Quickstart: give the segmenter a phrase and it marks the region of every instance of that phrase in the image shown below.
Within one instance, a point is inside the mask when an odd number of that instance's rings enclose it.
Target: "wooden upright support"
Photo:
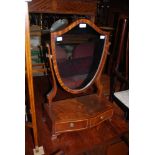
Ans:
[[[31,126],[33,130],[34,138],[35,147],[38,146],[38,135],[37,131],[36,114],[35,110],[34,93],[33,83],[32,70],[31,54],[30,51],[30,38],[29,23],[28,6],[27,2],[26,1],[25,8],[25,48],[26,64],[26,68],[27,72],[26,72],[28,83],[28,89],[30,102],[30,106],[32,118],[32,124]]]
[[[25,48],[26,64],[26,68],[27,72],[26,73],[27,77],[28,89],[29,96],[30,108],[32,120],[32,123],[27,127],[31,127],[33,130],[34,143],[35,147],[33,150],[34,155],[43,155],[44,153],[44,151],[43,146],[39,147],[38,140],[38,135],[36,119],[35,105],[34,94],[33,82],[32,69],[31,55],[30,48],[30,38],[29,21],[28,6],[27,2],[30,0],[27,0],[26,4],[25,5]]]

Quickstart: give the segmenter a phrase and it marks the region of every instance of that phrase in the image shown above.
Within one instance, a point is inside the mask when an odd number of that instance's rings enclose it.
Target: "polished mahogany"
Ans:
[[[84,19],[81,19],[74,22],[70,25],[64,29],[48,34],[49,37],[44,37],[44,45],[46,45],[48,53],[48,56],[53,88],[47,95],[48,102],[44,106],[47,123],[51,131],[53,137],[65,132],[71,132],[75,131],[84,130],[98,125],[104,121],[111,118],[113,114],[113,110],[109,103],[103,96],[103,86],[101,83],[101,76],[102,72],[106,59],[110,43],[109,42],[109,33],[100,30],[95,24],[88,20]],[[73,94],[77,94],[84,93],[93,85],[95,85],[97,89],[94,93],[87,95],[66,99],[58,101],[54,101],[55,95],[56,97],[58,87],[62,87],[63,91]]]

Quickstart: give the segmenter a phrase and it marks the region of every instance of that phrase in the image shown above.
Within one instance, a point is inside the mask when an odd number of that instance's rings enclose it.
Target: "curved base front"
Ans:
[[[101,98],[95,94],[91,94],[93,95],[88,95],[59,101],[53,102],[51,106],[48,106],[48,104],[45,105],[46,117],[47,117],[46,121],[52,133],[52,135],[58,135],[62,133],[82,130],[93,127],[98,125],[104,121],[111,118],[113,114],[113,110],[111,105],[109,104],[107,100],[102,97],[103,98]]]

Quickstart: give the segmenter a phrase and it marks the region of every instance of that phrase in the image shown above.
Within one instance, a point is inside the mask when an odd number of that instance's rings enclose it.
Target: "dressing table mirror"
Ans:
[[[109,46],[109,33],[100,30],[95,24],[90,21],[86,19],[79,19],[67,27],[61,30],[43,35],[42,40],[43,45],[46,49],[49,63],[50,73],[49,75],[52,80],[52,87],[51,91],[47,95],[47,103],[44,104],[44,111],[46,119],[47,124],[51,132],[53,138],[62,133],[83,130],[99,125],[102,122],[111,118],[113,114],[113,110],[107,99],[104,98],[102,91],[103,91],[103,87],[101,83],[101,76],[106,59]],[[54,101],[55,97],[58,92],[58,87],[61,87],[63,91],[75,95],[75,97]],[[85,94],[89,88],[95,86],[96,90],[90,94]]]

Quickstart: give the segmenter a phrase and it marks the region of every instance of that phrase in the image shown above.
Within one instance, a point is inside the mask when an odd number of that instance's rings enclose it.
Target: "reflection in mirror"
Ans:
[[[94,77],[100,63],[101,58],[104,46],[105,38],[105,36],[100,34],[93,29],[93,28],[86,24],[82,27],[80,27],[80,24],[75,27],[66,33],[61,36],[57,36],[56,41],[56,49],[55,49],[58,68],[61,79],[65,86],[66,86],[71,89],[81,89],[88,85],[89,83],[93,78]]]

